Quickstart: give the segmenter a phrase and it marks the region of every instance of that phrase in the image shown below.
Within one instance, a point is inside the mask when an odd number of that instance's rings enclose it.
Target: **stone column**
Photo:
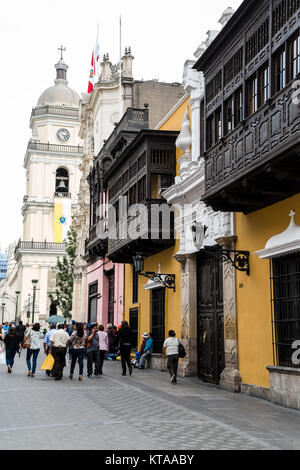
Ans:
[[[185,358],[181,360],[179,367],[179,375],[183,377],[194,375],[197,373],[197,259],[195,255],[175,255],[175,259],[181,263],[181,341],[185,349],[187,354]]]
[[[236,283],[235,268],[229,263],[223,263],[223,282],[224,304],[224,336],[225,358],[225,368],[221,375],[220,384],[221,388],[239,393],[241,390],[241,376],[239,370],[238,357],[237,334],[236,296]],[[236,237],[225,237],[215,241],[224,249],[227,250],[235,250],[235,245]]]

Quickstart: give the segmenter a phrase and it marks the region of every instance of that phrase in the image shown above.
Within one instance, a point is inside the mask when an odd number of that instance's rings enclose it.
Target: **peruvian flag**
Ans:
[[[92,54],[91,66],[89,78],[88,87],[88,93],[90,93],[92,92],[94,88],[95,76],[96,72],[95,67],[94,50]]]

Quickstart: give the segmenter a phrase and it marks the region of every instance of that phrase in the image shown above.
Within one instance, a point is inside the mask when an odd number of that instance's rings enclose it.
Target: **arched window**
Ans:
[[[50,304],[49,315],[50,317],[56,315],[57,315],[57,305],[56,301],[54,301]]]
[[[64,168],[58,168],[56,172],[56,176],[55,191],[57,193],[68,193],[69,191],[69,175],[68,171]]]

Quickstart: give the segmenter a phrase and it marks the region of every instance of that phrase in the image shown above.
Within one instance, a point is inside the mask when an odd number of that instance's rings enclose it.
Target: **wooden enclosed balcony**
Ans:
[[[300,174],[300,104],[299,93],[296,89],[297,81],[294,81],[271,99],[253,115],[243,122],[217,144],[208,150],[205,155],[206,190],[204,201],[216,211],[231,211],[249,213],[270,205],[287,198],[299,192]]]
[[[131,264],[136,253],[142,253],[146,258],[172,247],[175,243],[174,234],[174,214],[170,209],[170,207],[164,199],[148,200],[141,204],[144,208],[141,212],[137,211],[134,215],[127,215],[116,223],[110,226],[108,244],[108,258],[117,263],[127,263]]]

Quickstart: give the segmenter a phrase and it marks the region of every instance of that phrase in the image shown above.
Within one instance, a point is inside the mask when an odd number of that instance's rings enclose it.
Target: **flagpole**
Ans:
[[[99,20],[97,23],[97,35],[95,49],[96,70],[96,79],[98,82],[100,75],[100,62],[99,57],[100,53],[99,46]]]
[[[119,70],[120,74],[119,93],[119,119],[120,121],[123,115],[123,107],[122,98],[123,100],[122,93],[122,25],[121,14],[120,17],[120,60],[119,65],[120,63]]]

